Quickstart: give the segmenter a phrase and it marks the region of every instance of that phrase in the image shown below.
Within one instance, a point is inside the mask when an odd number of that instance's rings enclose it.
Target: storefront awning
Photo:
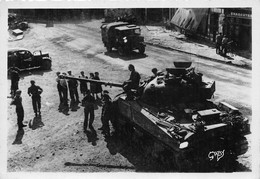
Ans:
[[[208,8],[199,8],[187,9],[179,8],[176,12],[172,19],[171,18],[171,23],[177,26],[186,30],[192,31],[195,32],[199,26],[203,17],[204,17],[208,15]]]

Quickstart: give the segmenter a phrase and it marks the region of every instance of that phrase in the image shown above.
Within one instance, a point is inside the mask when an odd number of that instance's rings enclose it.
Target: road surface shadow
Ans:
[[[114,50],[111,52],[105,52],[104,54],[112,58],[119,58],[126,61],[133,60],[141,59],[147,57],[147,55],[145,54],[141,54],[135,51],[132,51],[127,54],[126,54],[122,56],[119,55],[117,51],[118,50]]]
[[[96,141],[98,140],[96,131],[95,130],[93,126],[89,126],[90,130],[91,131],[87,130],[85,132],[87,136],[89,144],[90,143],[94,146],[98,145],[97,144]]]
[[[33,131],[34,130],[38,128],[40,128],[44,126],[44,122],[43,124],[41,116],[37,116],[35,117],[31,120],[29,122],[29,129],[30,127]]]
[[[71,111],[75,111],[74,112],[78,110],[80,107],[78,106],[79,104],[80,103],[76,102],[71,101],[70,104]]]
[[[108,148],[111,155],[115,155],[118,153],[120,154],[128,160],[134,167],[136,172],[169,172],[162,164],[155,159],[153,158],[140,147],[141,146],[136,145],[136,141],[132,141],[123,137],[124,138],[119,138],[116,134],[112,134],[112,135],[105,138],[105,140],[107,143],[107,148]]]
[[[19,129],[17,132],[16,137],[13,143],[12,142],[13,145],[18,144],[22,144],[22,139],[24,134],[24,130],[23,129]]]
[[[20,80],[21,80],[28,76],[34,75],[38,75],[43,76],[43,74],[47,72],[51,72],[53,70],[48,70],[36,69],[32,69],[30,70],[23,70],[19,72]],[[10,79],[10,75],[8,73],[8,79]]]
[[[62,113],[63,113],[63,114],[68,116],[69,115],[68,111],[69,113],[69,107],[61,103],[59,106],[58,111]]]

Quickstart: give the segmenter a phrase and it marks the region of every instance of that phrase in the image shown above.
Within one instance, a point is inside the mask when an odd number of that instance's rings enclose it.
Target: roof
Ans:
[[[21,51],[25,50],[30,51],[28,49],[17,47],[13,48],[8,49],[8,52],[17,51]]]
[[[125,30],[136,29],[140,29],[140,27],[139,26],[131,25],[128,25],[124,26],[116,27],[115,29],[122,31]]]
[[[118,26],[130,24],[127,22],[113,22],[106,25],[107,30],[108,29],[114,26]]]

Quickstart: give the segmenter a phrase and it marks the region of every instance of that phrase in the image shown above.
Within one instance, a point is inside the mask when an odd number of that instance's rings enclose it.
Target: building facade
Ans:
[[[215,37],[217,32],[221,33],[231,39],[235,41],[240,49],[251,50],[252,42],[252,9],[250,8],[212,8],[209,14],[210,17],[208,23],[208,35],[212,41],[215,41]]]

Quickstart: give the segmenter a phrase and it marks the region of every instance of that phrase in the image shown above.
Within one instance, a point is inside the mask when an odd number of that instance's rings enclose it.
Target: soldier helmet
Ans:
[[[35,84],[35,81],[33,80],[30,81],[31,84]]]
[[[56,72],[57,75],[60,75],[60,72]]]

